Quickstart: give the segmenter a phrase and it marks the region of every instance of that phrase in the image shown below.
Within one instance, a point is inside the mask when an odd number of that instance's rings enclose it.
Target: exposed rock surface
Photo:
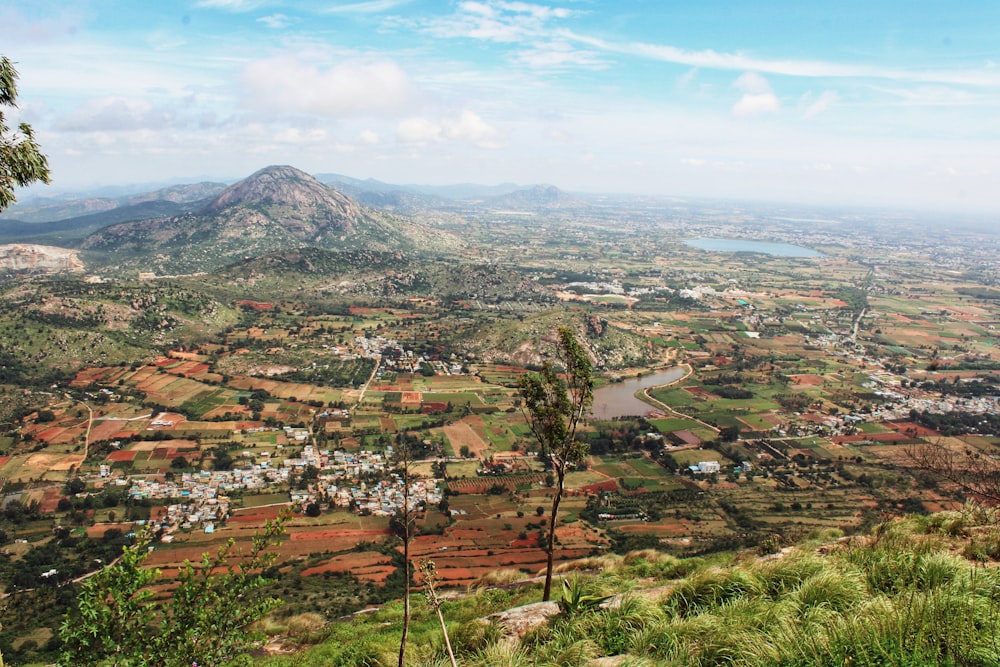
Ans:
[[[496,623],[503,631],[505,641],[516,644],[530,631],[546,623],[549,618],[560,613],[559,605],[553,601],[530,604],[495,613],[479,621],[483,623]]]
[[[248,209],[281,207],[281,220],[285,227],[299,240],[311,240],[321,232],[331,228],[344,232],[351,232],[363,213],[359,204],[340,193],[324,185],[308,174],[292,167],[283,165],[264,168],[226,189],[204,208],[202,213],[214,214],[236,206]]]
[[[60,272],[79,272],[84,270],[84,263],[79,259],[77,251],[58,247],[32,244],[8,244],[0,246],[0,270],[7,271],[24,271],[49,273]]]

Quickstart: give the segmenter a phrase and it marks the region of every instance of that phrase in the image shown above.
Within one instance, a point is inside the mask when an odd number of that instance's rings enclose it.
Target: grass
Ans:
[[[955,512],[884,523],[869,535],[825,547],[826,555],[817,554],[816,545],[841,537],[839,531],[814,532],[800,548],[777,560],[758,559],[752,552],[735,558],[681,559],[650,549],[620,556],[607,553],[560,566],[557,576],[570,578],[576,600],[618,595],[613,605],[574,605],[530,630],[519,640],[504,640],[502,629],[484,618],[492,613],[539,599],[537,584],[507,589],[521,574],[499,570],[465,595],[448,600],[442,609],[459,663],[473,667],[529,665],[576,665],[607,656],[619,656],[617,664],[637,665],[781,667],[864,665],[999,665],[1000,573],[994,568],[981,568],[954,553],[957,534],[979,530],[988,513]],[[333,623],[318,631],[313,619],[301,619],[297,635],[325,637],[322,643],[294,656],[270,657],[258,663],[270,667],[329,665],[394,665],[401,617],[401,604],[393,603],[348,623]],[[435,618],[420,596],[415,596],[407,664],[436,666],[448,664]],[[659,592],[642,593],[638,580]]]

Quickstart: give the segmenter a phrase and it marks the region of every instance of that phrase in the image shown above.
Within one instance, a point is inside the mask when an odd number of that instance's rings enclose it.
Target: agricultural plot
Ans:
[[[445,425],[441,430],[451,446],[452,451],[459,452],[466,448],[472,458],[486,458],[491,452],[490,444],[480,436],[475,427],[482,427],[482,419],[477,417],[465,417],[461,421]]]

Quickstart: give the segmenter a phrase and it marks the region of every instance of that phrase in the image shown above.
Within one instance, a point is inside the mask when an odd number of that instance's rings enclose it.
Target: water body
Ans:
[[[741,252],[756,253],[782,257],[823,257],[823,254],[815,250],[790,244],[747,240],[741,239],[707,238],[698,238],[684,241],[685,245],[713,252]]]
[[[655,409],[649,404],[638,399],[633,395],[640,390],[669,384],[678,380],[685,375],[686,369],[682,367],[673,367],[663,371],[637,378],[628,379],[622,382],[608,385],[595,390],[591,413],[594,419],[610,419],[618,417],[643,416]]]

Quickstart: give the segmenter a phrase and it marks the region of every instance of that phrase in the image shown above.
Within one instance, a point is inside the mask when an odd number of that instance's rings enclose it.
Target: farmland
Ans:
[[[573,233],[492,216],[467,232],[472,244],[462,262],[479,262],[478,248],[531,284],[531,291],[462,299],[336,292],[328,276],[303,277],[293,299],[283,276],[258,283],[252,296],[238,268],[212,280],[194,277],[149,283],[78,284],[42,280],[8,285],[0,322],[10,390],[4,393],[0,465],[6,497],[1,535],[11,556],[0,570],[6,592],[33,588],[41,573],[54,568],[73,579],[118,549],[138,521],[173,522],[147,561],[164,571],[163,595],[182,563],[233,538],[243,545],[264,521],[291,510],[273,589],[294,610],[316,609],[330,618],[399,593],[401,556],[388,514],[370,497],[392,480],[393,470],[366,462],[405,443],[421,453],[414,474],[441,499],[421,506],[412,554],[434,560],[444,586],[464,586],[499,568],[534,576],[541,567],[554,483],[520,409],[517,379],[550,358],[554,329],[569,325],[592,354],[601,387],[680,365],[679,380],[639,396],[649,406],[611,419],[586,419],[581,435],[591,453],[570,473],[556,531],[558,560],[646,546],[691,555],[798,538],[817,528],[859,529],[889,515],[956,507],[965,497],[913,467],[907,451],[928,445],[992,455],[1000,441],[992,422],[1000,374],[1000,303],[968,292],[997,273],[983,237],[928,238],[902,250],[881,226],[838,238],[772,223],[770,236],[823,249],[821,259],[704,252],[680,244],[681,235],[719,232],[725,226],[706,213],[664,230],[635,224],[609,233],[601,219],[578,224]],[[89,318],[85,327],[69,315],[128,309],[137,326],[134,339]],[[340,503],[318,484],[337,456],[358,467],[355,478],[337,480]],[[630,298],[581,297],[565,286],[580,277]],[[29,638],[24,623],[5,615],[0,649]],[[977,418],[980,430],[942,422],[940,405]],[[22,305],[35,300],[63,310],[62,319]],[[439,284],[439,266],[419,268],[425,285]],[[138,313],[156,309],[155,326]]]

